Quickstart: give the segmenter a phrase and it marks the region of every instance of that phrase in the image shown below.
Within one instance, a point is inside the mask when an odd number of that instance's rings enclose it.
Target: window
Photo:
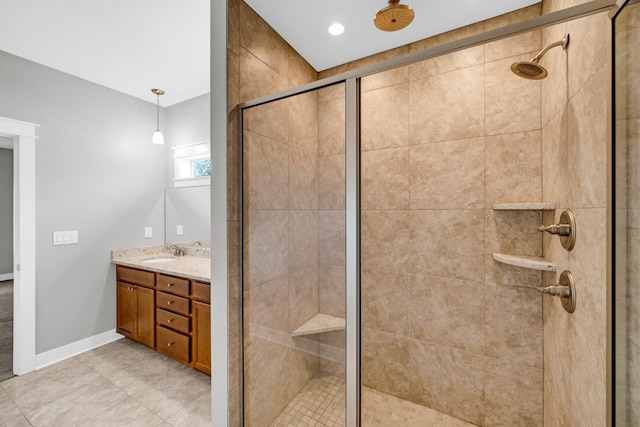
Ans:
[[[210,141],[205,141],[171,148],[174,150],[174,186],[177,187],[191,186],[210,185],[211,168],[210,149]]]

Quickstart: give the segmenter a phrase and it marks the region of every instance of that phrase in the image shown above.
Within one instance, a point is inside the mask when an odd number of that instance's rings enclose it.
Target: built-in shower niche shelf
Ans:
[[[532,210],[556,210],[556,203],[532,203],[517,203],[493,204],[493,210],[509,211]]]
[[[319,313],[292,332],[292,336],[301,336],[335,331],[344,330],[345,328],[345,320],[346,319]]]
[[[558,265],[544,258],[518,255],[513,255],[497,253],[493,253],[493,257],[495,261],[505,264],[529,269],[547,271],[556,271]]]

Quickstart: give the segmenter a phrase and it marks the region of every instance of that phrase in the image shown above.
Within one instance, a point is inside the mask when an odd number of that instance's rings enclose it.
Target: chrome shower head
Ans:
[[[414,18],[415,14],[413,10],[410,6],[398,4],[400,0],[389,0],[388,6],[378,11],[374,18],[374,23],[377,28],[381,30],[390,32],[399,30],[404,28],[410,24]]]
[[[520,77],[532,80],[540,80],[545,78],[548,74],[547,70],[539,63],[540,59],[552,48],[558,46],[562,46],[565,50],[569,43],[570,38],[569,34],[565,34],[562,40],[550,44],[544,48],[530,61],[516,62],[511,65],[511,69],[513,73]]]

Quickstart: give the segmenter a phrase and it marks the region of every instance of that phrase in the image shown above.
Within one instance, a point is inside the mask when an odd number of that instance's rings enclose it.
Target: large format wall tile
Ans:
[[[244,167],[245,201],[245,209],[286,209],[288,205],[288,189],[289,183],[288,168],[289,150],[287,145],[251,132],[245,132],[245,163]]]
[[[529,367],[503,360],[487,358],[487,365],[485,389],[485,415],[484,426],[511,426],[516,427],[543,426],[543,395],[542,391],[543,377],[542,369]],[[554,423],[549,425],[563,425]]]
[[[469,140],[449,141],[411,146],[410,187],[411,209],[480,209],[484,208],[485,188],[485,150],[484,137]]]
[[[385,271],[402,273],[406,271],[411,256],[410,235],[410,211],[380,211],[363,211],[361,217],[362,225],[361,238],[362,244],[361,253],[363,269],[376,269]]]
[[[477,281],[482,281],[484,277],[484,210],[469,210],[453,211],[441,210],[431,211],[410,211],[411,248],[409,252],[410,256],[408,269],[411,274],[446,277]],[[398,258],[407,257],[406,251]]]
[[[410,368],[411,401],[421,404],[480,426],[484,421],[484,390],[486,358],[481,355],[426,343],[416,340],[410,340]]]
[[[389,273],[376,270],[362,269],[362,288],[361,294],[362,308],[362,323],[363,327],[391,333],[397,335],[410,337],[410,311],[406,309],[411,298],[409,275],[398,273]]]
[[[319,124],[319,147],[318,152],[319,156],[325,156],[345,153],[345,102],[344,97],[328,100],[319,104],[318,118]]]
[[[244,247],[245,251],[244,257],[245,289],[254,287],[288,274],[288,211],[257,211],[249,211],[247,223],[245,223],[246,230]]]
[[[483,282],[475,282],[424,276],[411,276],[410,318],[411,328],[411,337],[426,342],[482,354],[484,349],[484,318],[485,292]]]
[[[535,30],[493,42],[485,44],[485,60],[488,62],[530,52],[536,52],[541,49],[540,36],[540,30]],[[532,6],[520,9],[513,12],[490,19],[485,22],[485,30],[488,31],[536,17],[540,15],[541,8],[540,3]]]
[[[345,154],[337,154],[335,155],[323,156],[319,158],[318,165],[319,174],[318,183],[318,205],[319,209],[345,209]]]
[[[319,304],[318,297],[319,293],[318,280],[318,269],[315,265],[299,271],[289,274],[289,285],[288,298],[284,298],[288,305],[289,315],[289,327],[288,331],[293,331],[318,313],[318,308]]]
[[[532,256],[542,256],[542,234],[538,231],[538,227],[542,222],[542,214],[538,211],[501,211],[487,210],[485,214],[485,232],[486,244],[485,248],[487,254],[497,253],[501,253]]]
[[[541,126],[541,113],[540,82],[521,78],[510,71],[511,63],[519,61],[527,61],[531,59],[530,54],[526,54],[486,63],[485,68],[486,78],[485,82],[486,98],[485,104],[486,112],[486,135],[493,135],[534,130],[539,130]]]
[[[491,136],[486,138],[486,207],[491,210],[493,203],[508,203],[542,201],[541,174],[542,163],[541,142],[541,132],[537,130],[529,132]]]
[[[245,49],[241,47],[240,54],[240,74],[239,97],[239,102],[245,102],[256,98],[287,89],[289,85],[285,78],[272,69]]]
[[[288,195],[289,199],[288,205],[290,209],[317,209],[318,205],[318,159],[317,154],[309,152],[305,150],[290,148],[289,153],[288,173],[289,181]]]
[[[415,144],[472,138],[484,135],[484,97],[484,66],[480,65],[450,72],[410,82],[410,101],[409,105],[410,127],[410,138],[411,144]]]
[[[338,317],[345,317],[345,266],[320,265],[318,278],[319,286],[319,312]]]
[[[367,92],[363,92],[361,96],[361,143],[363,152],[383,148],[405,146],[409,144],[409,83],[404,83]]]
[[[609,57],[609,48],[606,35],[610,31],[610,21],[607,16],[605,12],[580,19],[571,21],[567,23],[567,30],[571,35],[571,40],[568,51],[570,72],[568,74],[568,89],[570,98],[576,94],[608,61]]]
[[[484,321],[485,325],[485,355],[511,362],[520,366],[529,366],[542,369],[543,365],[542,354],[543,345],[542,330],[542,297],[536,289],[512,286],[505,286],[486,284],[485,291]]]
[[[318,251],[320,264],[326,264],[340,266],[345,265],[345,213],[341,210],[324,210],[319,212],[319,246]]]
[[[246,332],[250,333],[254,327],[262,327],[280,331],[289,331],[289,307],[288,303],[289,299],[289,285],[287,277],[282,277],[244,291],[244,311]]]
[[[361,156],[361,203],[362,209],[409,209],[409,147],[396,148],[368,151],[363,152]]]
[[[607,72],[606,67],[602,66],[592,79],[588,80],[579,92],[570,100],[568,114],[569,118],[568,125],[569,157],[571,161],[568,165],[571,178],[572,208],[579,208],[605,207],[607,190],[606,176],[607,142],[607,121],[605,120],[607,112]]]
[[[411,377],[414,373],[410,366],[410,353],[411,339],[368,328],[363,328],[362,333],[362,384],[407,400],[410,396],[410,389]]]
[[[301,211],[289,210],[288,232],[289,238],[288,246],[289,260],[289,272],[295,272],[313,266],[317,266],[318,262],[318,210],[307,210]]]

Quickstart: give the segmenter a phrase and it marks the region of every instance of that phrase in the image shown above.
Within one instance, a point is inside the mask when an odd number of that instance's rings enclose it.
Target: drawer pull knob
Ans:
[[[167,287],[171,287],[175,284],[172,283],[167,283]]]
[[[134,289],[131,285],[130,287],[129,285],[128,290],[133,290]]]
[[[175,319],[167,319],[167,323],[169,324]]]
[[[171,305],[173,302],[174,301],[167,301],[167,305]]]
[[[171,342],[167,343],[168,348],[169,347],[172,347],[175,343],[174,342]]]

